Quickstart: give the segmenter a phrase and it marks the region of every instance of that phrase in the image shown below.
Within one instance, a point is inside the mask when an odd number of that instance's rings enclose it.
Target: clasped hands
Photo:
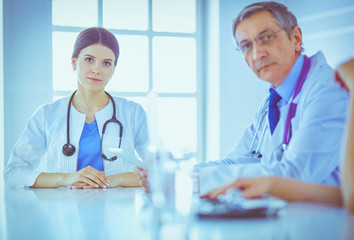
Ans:
[[[88,189],[101,188],[105,189],[109,187],[111,183],[107,176],[105,176],[103,171],[99,171],[90,166],[88,166],[76,172],[71,174],[68,174],[64,177],[66,178],[65,180],[69,189]]]

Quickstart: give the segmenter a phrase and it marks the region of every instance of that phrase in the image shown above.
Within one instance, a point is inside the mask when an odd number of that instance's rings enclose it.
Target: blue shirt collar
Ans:
[[[283,82],[276,88],[276,92],[280,95],[285,102],[288,103],[295,89],[296,84],[300,74],[304,61],[304,56],[300,55],[296,61],[290,72]],[[271,87],[271,88],[275,89],[272,87]]]

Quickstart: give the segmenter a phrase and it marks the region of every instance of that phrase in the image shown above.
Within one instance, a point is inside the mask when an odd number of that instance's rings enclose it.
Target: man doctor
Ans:
[[[333,79],[333,71],[327,64],[321,51],[308,59],[302,52],[302,35],[295,16],[284,5],[273,2],[260,2],[245,7],[236,18],[233,25],[233,35],[237,47],[242,53],[248,65],[259,78],[270,83],[270,93],[266,106],[268,113],[264,118],[266,128],[259,152],[262,157],[250,158],[252,141],[255,137],[254,149],[260,140],[263,128],[260,122],[264,103],[256,114],[254,122],[247,128],[240,142],[229,152],[225,158],[218,162],[219,166],[200,169],[200,177],[201,191],[210,189],[219,185],[227,183],[241,176],[275,175],[294,178],[305,181],[335,185],[339,184],[338,162],[344,128],[348,97],[345,91],[341,90]],[[287,136],[287,141],[283,141],[286,122],[290,106],[293,101],[296,110],[290,121],[291,134]],[[282,144],[287,143],[286,151],[282,151]],[[300,81],[304,81],[302,87]],[[297,96],[293,97],[297,91]]]
[[[210,190],[233,181],[240,177],[248,177],[274,175],[293,178],[308,182],[321,183],[335,186],[339,185],[339,175],[338,162],[345,122],[348,98],[347,93],[337,85],[333,79],[333,69],[328,65],[322,52],[318,52],[314,56],[308,57],[302,54],[302,33],[295,16],[282,4],[274,2],[258,2],[245,7],[236,18],[233,25],[233,35],[236,46],[253,72],[261,79],[270,83],[269,94],[261,105],[253,121],[245,131],[241,141],[221,160],[198,165],[200,190],[202,194]],[[140,174],[141,182],[146,185],[143,171],[134,171]],[[287,133],[284,140],[285,128]]]

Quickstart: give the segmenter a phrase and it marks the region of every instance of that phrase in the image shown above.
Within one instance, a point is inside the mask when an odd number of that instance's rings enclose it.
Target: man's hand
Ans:
[[[228,191],[232,189],[240,189],[245,197],[246,198],[255,198],[260,197],[264,194],[268,193],[273,183],[273,178],[269,177],[261,177],[257,178],[249,178],[239,179],[235,181],[228,185],[212,190],[212,191],[201,196],[203,198],[217,199],[217,197],[224,194]]]

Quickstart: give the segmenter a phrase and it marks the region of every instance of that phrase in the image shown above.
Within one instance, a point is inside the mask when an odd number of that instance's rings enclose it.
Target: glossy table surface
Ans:
[[[127,188],[84,190],[70,190],[65,188],[53,189],[25,189],[0,188],[0,239],[132,239],[151,239],[150,229],[151,217],[151,211],[144,200],[146,197],[141,188]],[[350,215],[343,208],[322,205],[303,203],[289,203],[283,213],[278,218],[260,219],[242,219],[222,220],[218,219],[208,220],[193,218],[189,226],[188,239],[213,239],[217,240],[228,239],[313,239],[354,239],[354,215]],[[182,239],[178,234],[172,233],[170,235],[162,237],[162,239]]]

